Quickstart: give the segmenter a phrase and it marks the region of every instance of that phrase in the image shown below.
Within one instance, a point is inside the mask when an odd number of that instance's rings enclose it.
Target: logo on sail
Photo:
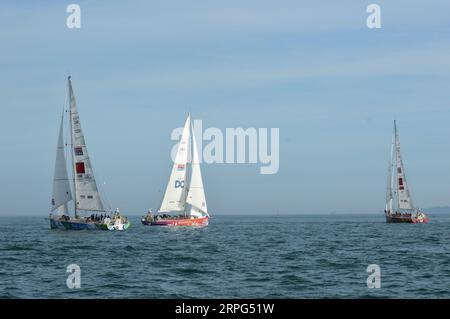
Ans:
[[[75,147],[74,150],[75,155],[78,156],[82,156],[83,154],[83,152],[82,147]]]
[[[403,179],[400,177],[398,180],[399,190],[404,190]]]
[[[175,183],[175,188],[184,188],[184,180],[176,180]]]
[[[77,162],[76,165],[76,173],[79,174],[85,174],[85,166],[84,162]]]

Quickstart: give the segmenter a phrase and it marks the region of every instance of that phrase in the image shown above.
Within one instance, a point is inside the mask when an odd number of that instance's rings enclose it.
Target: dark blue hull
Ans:
[[[68,220],[60,220],[50,219],[50,225],[51,229],[73,230],[107,230],[109,229],[105,226],[107,225],[100,224],[88,223],[80,221]]]

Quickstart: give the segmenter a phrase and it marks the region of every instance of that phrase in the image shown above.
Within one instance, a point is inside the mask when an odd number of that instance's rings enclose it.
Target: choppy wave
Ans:
[[[450,217],[440,216],[433,218],[431,223],[426,225],[387,225],[381,216],[348,216],[216,216],[208,227],[200,229],[147,227],[140,224],[138,218],[132,219],[133,225],[127,232],[51,231],[43,217],[0,218],[0,298],[7,298],[336,298],[450,298]],[[368,274],[366,270],[369,264],[378,264],[381,268],[381,289],[369,289],[366,283]],[[72,263],[81,267],[81,289],[68,289],[66,282],[68,277],[67,268]]]

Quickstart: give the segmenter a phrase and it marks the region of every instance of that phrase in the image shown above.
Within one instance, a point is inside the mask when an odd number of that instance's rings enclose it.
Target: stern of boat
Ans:
[[[416,223],[428,223],[430,219],[429,218],[427,214],[423,213],[419,213],[417,217],[416,215],[413,219],[413,222]]]
[[[114,220],[106,223],[104,225],[106,230],[114,231],[115,230],[120,231],[127,230],[130,226],[131,225],[130,221],[126,218],[122,216],[120,216]]]

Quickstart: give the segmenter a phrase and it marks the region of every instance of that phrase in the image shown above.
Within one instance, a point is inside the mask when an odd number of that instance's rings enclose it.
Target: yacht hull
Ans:
[[[50,219],[50,225],[51,229],[72,230],[108,230],[107,226],[105,224],[89,223],[81,221],[69,220],[60,220]]]
[[[423,217],[419,217],[412,215],[405,215],[401,214],[397,215],[393,214],[386,214],[386,222],[389,223],[428,223],[429,221],[429,217],[423,213]]]
[[[107,230],[105,231],[112,230],[125,230],[129,228],[130,222],[123,224],[118,224],[110,225],[102,223],[97,223],[87,222],[79,220],[63,220],[49,218],[51,229],[70,230]]]
[[[163,219],[151,221],[144,220],[146,219],[141,220],[142,224],[143,224],[147,226],[156,226],[189,227],[201,227],[208,226],[209,222],[209,218],[207,217],[199,217],[201,218],[187,219],[189,218],[183,219]]]

